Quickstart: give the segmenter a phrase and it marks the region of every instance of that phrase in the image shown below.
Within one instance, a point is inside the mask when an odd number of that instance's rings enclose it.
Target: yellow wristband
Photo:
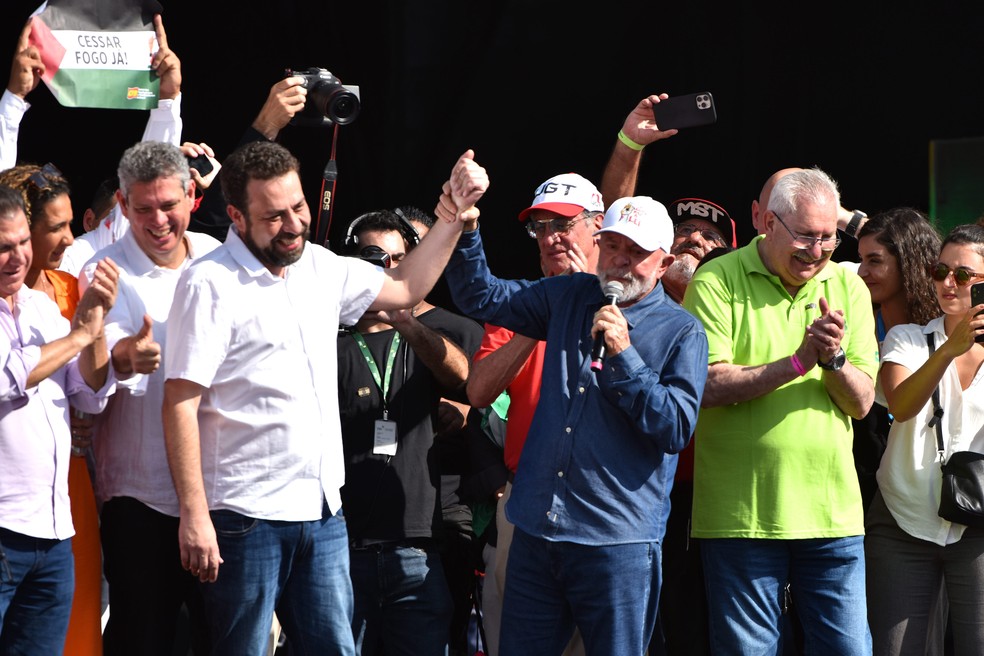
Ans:
[[[626,146],[631,149],[637,151],[642,151],[645,146],[634,141],[626,135],[625,135],[624,131],[620,130],[617,135],[619,140]]]

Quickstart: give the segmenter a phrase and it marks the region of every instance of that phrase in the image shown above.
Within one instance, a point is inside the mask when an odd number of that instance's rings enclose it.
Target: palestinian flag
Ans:
[[[46,68],[43,81],[62,106],[142,110],[156,108],[159,94],[159,80],[150,69],[150,62],[158,47],[153,24],[154,13],[161,13],[161,4],[152,0],[47,0],[33,14],[30,42],[38,48]]]

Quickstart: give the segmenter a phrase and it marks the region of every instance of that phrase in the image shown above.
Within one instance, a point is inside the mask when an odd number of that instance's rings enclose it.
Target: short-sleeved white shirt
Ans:
[[[885,453],[877,472],[878,484],[887,506],[902,529],[912,536],[941,545],[952,544],[961,538],[966,527],[940,518],[938,513],[942,482],[935,428],[929,428],[928,423],[933,414],[933,404],[931,400],[909,421],[896,421],[892,424]],[[947,456],[956,451],[970,450],[984,453],[984,368],[979,369],[968,389],[962,390],[956,366],[951,362],[940,383],[940,398],[944,413],[942,424],[944,445]],[[933,332],[937,350],[947,340],[942,317],[931,321],[925,326],[906,324],[895,326],[887,334],[883,347],[882,361],[896,363],[915,373],[930,357],[925,334]]]
[[[223,245],[182,274],[168,321],[167,378],[187,379],[206,388],[198,410],[204,486],[210,510],[227,509],[255,518],[289,521],[308,521],[320,518],[325,500],[333,514],[341,507],[340,489],[344,482],[344,464],[338,407],[336,339],[339,324],[354,324],[374,300],[383,286],[383,269],[354,258],[340,257],[317,245],[307,244],[300,260],[287,268],[284,279],[274,275],[250,252],[233,228]]]
[[[96,470],[95,487],[98,500],[103,501],[116,497],[132,497],[160,512],[173,516],[179,516],[179,504],[168,466],[161,413],[163,401],[164,367],[149,375],[136,374],[118,381],[116,393],[98,423],[93,443]],[[84,267],[80,280],[80,289],[87,286],[97,262],[108,256],[120,267],[120,276],[116,303],[107,316],[105,330],[108,347],[112,350],[121,339],[136,334],[142,326],[144,314],[149,314],[153,321],[153,338],[161,345],[162,357],[167,353],[166,323],[180,274],[197,259],[219,246],[219,242],[205,233],[185,232],[188,256],[179,268],[173,269],[157,266],[140,248],[131,232],[127,232],[120,240],[97,252]]]

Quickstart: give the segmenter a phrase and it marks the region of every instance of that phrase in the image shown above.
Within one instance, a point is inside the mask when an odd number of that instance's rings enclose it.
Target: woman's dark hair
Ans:
[[[972,246],[977,253],[984,257],[984,226],[977,224],[963,224],[955,227],[949,232],[943,241],[940,250],[947,245],[952,244],[968,245]]]
[[[901,207],[888,210],[872,217],[863,225],[858,234],[858,239],[871,235],[896,258],[911,323],[924,325],[941,314],[935,289],[927,272],[930,265],[936,262],[942,247],[940,235],[927,216],[920,211],[909,207]]]
[[[70,188],[67,181],[55,166],[49,163],[42,166],[31,164],[22,164],[6,170],[0,173],[0,183],[5,185],[20,193],[28,221],[33,227],[33,218],[43,211],[46,205],[60,196],[70,194]]]

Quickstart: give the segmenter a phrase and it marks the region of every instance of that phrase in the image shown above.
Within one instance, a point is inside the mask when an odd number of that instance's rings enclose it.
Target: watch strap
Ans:
[[[854,210],[852,217],[848,223],[844,230],[845,234],[853,238],[856,238],[860,227],[861,221],[867,217],[867,214],[859,210]]]

